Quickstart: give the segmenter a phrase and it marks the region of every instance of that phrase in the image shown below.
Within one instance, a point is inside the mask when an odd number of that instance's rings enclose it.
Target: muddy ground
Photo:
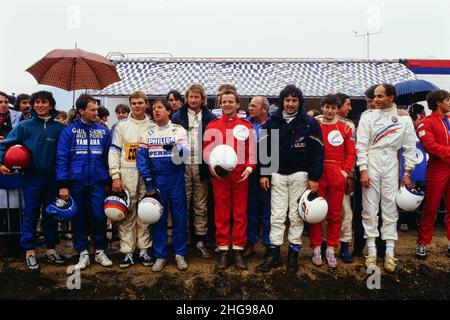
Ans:
[[[443,227],[436,230],[429,258],[423,262],[414,258],[415,241],[418,231],[399,232],[400,240],[397,244],[398,271],[394,274],[381,273],[380,289],[368,290],[366,282],[368,276],[364,267],[362,258],[357,258],[353,264],[345,264],[339,261],[338,270],[332,270],[325,265],[317,269],[310,261],[312,252],[307,237],[304,237],[304,249],[301,254],[299,271],[295,275],[285,272],[287,247],[283,247],[283,267],[265,274],[255,273],[255,266],[263,260],[264,250],[259,244],[257,254],[248,259],[249,271],[238,271],[233,266],[225,271],[215,272],[213,268],[219,257],[207,260],[201,259],[192,252],[186,257],[190,268],[185,272],[179,272],[174,265],[174,258],[170,259],[163,272],[154,274],[149,267],[135,265],[126,270],[119,269],[120,256],[117,242],[113,243],[110,251],[114,266],[107,268],[94,264],[81,272],[81,289],[68,290],[66,267],[49,265],[43,261],[44,249],[38,249],[38,256],[41,266],[40,271],[28,271],[21,256],[0,258],[0,299],[179,299],[183,300],[196,299],[236,299],[240,300],[263,299],[433,299],[450,299],[450,258],[445,256],[447,243]],[[70,241],[62,241],[62,252],[69,258],[69,263],[74,264],[77,260]],[[378,264],[382,269],[382,260]]]

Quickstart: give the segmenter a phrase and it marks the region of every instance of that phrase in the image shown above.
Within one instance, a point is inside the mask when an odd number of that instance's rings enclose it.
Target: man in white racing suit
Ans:
[[[399,185],[399,168],[398,151],[402,148],[405,161],[405,172],[402,178],[402,184],[412,185],[409,175],[416,165],[416,148],[414,127],[410,117],[399,117],[395,103],[396,93],[395,87],[389,84],[381,84],[375,88],[375,102],[377,109],[368,111],[361,116],[357,133],[357,162],[361,175],[361,184],[363,188],[362,201],[363,210],[362,215],[364,230],[364,236],[367,240],[368,253],[365,263],[367,268],[375,266],[377,257],[375,239],[379,236],[378,227],[378,216],[380,201],[381,205],[382,219],[381,236],[386,242],[386,252],[384,268],[388,272],[394,272],[396,267],[394,252],[395,241],[398,239],[397,230],[398,213],[395,200]]]
[[[131,109],[130,115],[125,119],[117,123],[112,134],[112,141],[108,157],[109,167],[109,172],[112,179],[112,186],[113,192],[121,192],[125,187],[130,194],[131,199],[130,204],[130,213],[124,220],[119,223],[120,250],[123,255],[123,258],[120,264],[120,268],[126,268],[135,263],[133,253],[136,248],[140,249],[138,261],[146,266],[152,265],[153,262],[148,250],[151,246],[151,240],[148,225],[143,222],[138,218],[137,211],[137,204],[141,198],[145,195],[145,185],[137,170],[136,163],[139,137],[147,131],[151,123],[146,115],[145,111],[148,106],[148,101],[144,92],[134,92],[129,98]]]

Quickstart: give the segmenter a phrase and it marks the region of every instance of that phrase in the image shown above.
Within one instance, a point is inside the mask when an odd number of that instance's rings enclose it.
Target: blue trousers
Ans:
[[[78,208],[78,212],[73,221],[74,223],[74,247],[76,251],[80,252],[88,248],[89,244],[87,237],[89,232],[89,221],[90,221],[88,213],[89,212],[93,219],[93,232],[94,248],[98,250],[105,250],[107,247],[106,228],[106,216],[104,213],[103,204],[106,196],[104,184],[98,183],[91,185],[85,185],[82,183],[74,183],[70,189],[70,192]]]
[[[177,172],[167,175],[156,175],[155,179],[156,185],[159,190],[164,209],[163,214],[159,221],[151,226],[154,252],[156,258],[168,258],[167,242],[168,238],[167,231],[167,219],[169,212],[169,206],[172,217],[172,248],[175,254],[185,256],[187,251],[187,204],[184,175],[184,170],[178,170]]]
[[[270,191],[266,191],[259,186],[259,176],[255,174],[251,174],[249,180],[248,204],[247,207],[247,218],[248,222],[247,229],[247,240],[255,245],[260,237],[260,227],[262,224],[262,241],[264,246],[268,247],[270,244],[269,236],[270,232],[270,217],[271,213],[270,202]]]
[[[55,178],[50,176],[37,176],[25,175],[23,183],[23,193],[25,205],[22,226],[22,235],[20,241],[21,247],[25,250],[33,250],[35,247],[36,229],[41,213],[41,208],[43,209],[56,198],[56,187]],[[43,221],[42,225],[47,249],[54,249],[57,239],[57,230],[58,222],[52,219],[43,214]]]

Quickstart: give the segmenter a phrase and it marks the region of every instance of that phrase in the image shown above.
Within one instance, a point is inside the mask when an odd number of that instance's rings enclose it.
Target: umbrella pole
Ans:
[[[75,79],[76,71],[75,73],[76,63],[76,57],[73,58],[75,58],[72,65],[72,70],[70,87],[74,82],[75,84]],[[73,103],[72,108],[75,108],[75,92],[76,90],[74,88],[73,93]],[[77,43],[75,43],[75,49],[77,49]]]

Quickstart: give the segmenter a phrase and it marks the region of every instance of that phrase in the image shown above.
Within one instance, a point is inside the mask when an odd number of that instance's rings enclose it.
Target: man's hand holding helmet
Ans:
[[[171,152],[175,154],[175,155],[179,157],[183,157],[185,153],[186,154],[189,153],[182,145],[172,142],[170,143],[163,145],[163,149],[167,151],[167,152]],[[174,150],[175,147],[175,152]]]
[[[401,185],[405,185],[410,188],[413,188],[413,184],[410,178],[410,172],[407,170],[405,170],[405,172],[401,181]]]
[[[167,151],[167,152],[171,152],[173,148],[175,145],[175,143],[173,142],[168,144],[163,145],[163,149]]]
[[[112,191],[116,193],[119,193],[123,191],[124,187],[122,182],[120,178],[119,178],[112,180]]]
[[[145,196],[148,197],[154,198],[156,200],[160,203],[162,202],[160,195],[160,194],[157,189],[154,189],[154,190],[147,192],[146,192]]]
[[[308,187],[311,191],[312,192],[317,192],[319,188],[319,182],[310,180],[308,180]]]
[[[70,193],[69,194],[69,189],[67,188],[60,188],[59,191],[59,198],[60,198],[65,201],[67,201],[69,197]]]
[[[8,169],[5,165],[1,165],[0,168],[0,173],[4,175],[12,175],[12,172],[11,174],[9,167]]]
[[[223,178],[224,178],[229,175],[230,172],[226,170],[222,167],[219,165],[218,165],[213,168],[213,169],[215,173],[218,177],[222,179]]]

